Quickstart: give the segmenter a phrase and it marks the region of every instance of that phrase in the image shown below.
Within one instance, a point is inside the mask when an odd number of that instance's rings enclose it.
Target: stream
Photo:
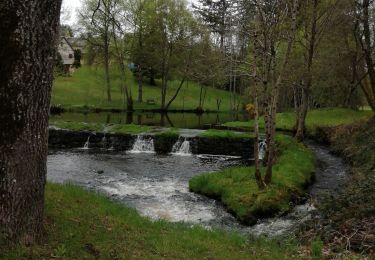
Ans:
[[[151,152],[131,151],[120,153],[78,149],[64,150],[50,150],[48,158],[48,181],[59,183],[72,183],[103,194],[112,199],[134,208],[142,215],[154,219],[164,219],[171,222],[185,222],[191,224],[198,224],[208,228],[221,228],[226,230],[255,235],[278,236],[293,232],[305,221],[316,215],[316,205],[324,194],[333,193],[343,185],[348,177],[349,169],[342,159],[329,153],[328,149],[308,141],[307,145],[314,151],[317,160],[316,181],[309,188],[310,197],[304,204],[295,206],[291,212],[284,216],[261,220],[255,225],[250,227],[242,225],[230,214],[226,210],[221,203],[197,194],[188,191],[188,182],[190,178],[201,173],[217,171],[230,166],[243,165],[244,161],[240,158],[227,156],[198,155],[176,153],[168,155],[159,155]]]

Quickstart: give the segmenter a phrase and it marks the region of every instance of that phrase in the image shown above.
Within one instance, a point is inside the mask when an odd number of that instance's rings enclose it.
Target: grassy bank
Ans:
[[[306,122],[307,131],[311,134],[314,134],[316,127],[329,126],[335,126],[344,124],[348,124],[366,119],[373,115],[373,112],[368,110],[360,111],[355,111],[350,109],[338,108],[330,108],[328,109],[321,109],[309,111],[307,115]],[[296,118],[294,112],[287,112],[283,113],[278,113],[277,118],[276,127],[279,129],[289,130],[293,130],[295,123]],[[244,122],[235,121],[226,123],[224,125],[229,127],[248,128],[254,128],[254,121]],[[264,128],[264,120],[262,116],[259,122],[260,128]]]
[[[208,231],[201,227],[192,227],[181,224],[173,224],[162,221],[151,221],[138,215],[135,211],[109,201],[103,197],[74,186],[62,186],[54,184],[48,184],[46,190],[45,223],[45,239],[40,245],[25,247],[20,246],[11,248],[0,247],[0,259],[48,259],[52,258],[65,259],[189,259],[283,259],[300,258],[296,246],[285,241],[281,247],[278,243],[261,239],[256,241],[246,242],[244,238],[238,235],[226,233],[222,231]]]
[[[254,175],[254,167],[238,167],[226,169],[220,172],[200,175],[195,177],[190,180],[189,186],[192,191],[214,198],[221,200],[226,206],[231,211],[242,221],[250,224],[255,222],[258,217],[272,215],[290,210],[290,202],[303,195],[305,186],[310,180],[313,174],[314,168],[314,158],[312,153],[301,144],[296,143],[292,138],[282,135],[277,135],[278,153],[277,162],[274,167],[274,173],[272,185],[263,191],[260,191],[257,186]],[[265,174],[265,168],[262,168],[262,174]]]
[[[325,239],[326,244],[332,243],[336,247],[355,250],[360,252],[374,255],[375,249],[375,153],[375,116],[371,119],[365,122],[358,123],[337,127],[321,129],[318,134],[325,134],[325,137],[319,136],[319,138],[330,142],[333,150],[345,158],[352,166],[352,176],[345,188],[343,189],[333,198],[328,199],[326,204],[322,206],[321,210],[325,213],[325,219],[318,224],[322,227],[318,235]],[[317,226],[314,222],[313,226]]]
[[[59,104],[68,109],[78,110],[99,108],[102,109],[124,109],[123,95],[120,90],[121,85],[119,72],[116,68],[112,68],[110,75],[112,88],[112,102],[107,101],[104,79],[104,73],[102,69],[93,67],[84,66],[79,69],[70,77],[59,77],[55,79],[53,87],[52,98],[52,104],[56,105]],[[160,109],[160,86],[152,86],[148,84],[147,79],[143,84],[143,103],[137,102],[138,84],[130,71],[127,76],[126,84],[131,90],[135,102],[134,109]],[[199,84],[192,82],[187,82],[181,90],[180,93],[170,108],[172,110],[193,110],[198,107],[201,88]],[[228,111],[230,108],[230,96],[227,91],[207,87],[206,99],[204,105],[204,110],[217,111],[216,100],[221,98],[221,111]],[[180,83],[178,80],[169,82],[167,97],[167,101],[173,96]],[[148,99],[154,100],[156,104],[146,104]]]

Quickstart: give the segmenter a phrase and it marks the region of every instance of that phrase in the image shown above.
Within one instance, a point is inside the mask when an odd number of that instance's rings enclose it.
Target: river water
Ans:
[[[72,183],[102,193],[114,200],[136,209],[141,215],[154,219],[165,219],[172,222],[183,222],[202,225],[208,228],[220,228],[237,231],[247,234],[273,236],[287,234],[294,231],[301,224],[316,214],[316,205],[324,194],[333,192],[344,184],[349,172],[348,168],[340,158],[330,154],[326,148],[310,142],[307,144],[315,153],[317,160],[316,181],[309,189],[310,197],[305,204],[296,206],[290,213],[285,216],[262,220],[252,227],[242,226],[219,202],[188,191],[188,182],[191,177],[201,173],[217,171],[226,167],[243,164],[242,160],[230,157],[221,156],[197,155],[182,156],[178,155],[159,155],[151,153],[116,153],[81,150],[50,151],[48,158],[48,180],[57,183]]]

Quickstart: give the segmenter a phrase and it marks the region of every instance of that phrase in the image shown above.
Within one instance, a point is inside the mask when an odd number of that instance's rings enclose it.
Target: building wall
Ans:
[[[72,65],[74,62],[74,51],[67,42],[64,38],[62,38],[59,44],[58,50],[62,58],[64,66],[65,65]]]

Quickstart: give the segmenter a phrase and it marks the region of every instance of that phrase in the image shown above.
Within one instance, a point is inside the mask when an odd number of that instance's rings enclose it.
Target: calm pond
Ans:
[[[133,124],[142,125],[159,126],[183,128],[190,128],[201,129],[206,125],[217,124],[221,124],[232,121],[244,121],[248,120],[247,115],[242,113],[204,113],[200,115],[193,113],[171,113],[165,114],[148,112],[120,113],[112,113],[108,112],[96,113],[73,113],[67,112],[59,115],[51,115],[50,121],[58,120],[91,123],[116,124]]]

